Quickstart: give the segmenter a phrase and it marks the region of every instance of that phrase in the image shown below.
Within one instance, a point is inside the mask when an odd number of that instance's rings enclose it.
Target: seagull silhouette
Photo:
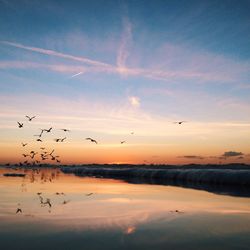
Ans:
[[[51,126],[49,129],[44,129],[42,130],[48,133],[51,132],[52,128]]]
[[[41,130],[41,133],[37,135],[33,135],[36,136],[38,136],[40,139],[42,135],[44,131],[45,130]]]
[[[22,145],[24,148],[27,144],[28,143],[22,143]]]
[[[49,155],[51,155],[52,157],[52,155],[55,150],[53,149]]]
[[[28,118],[29,121],[32,121],[36,116],[31,117],[26,115],[25,117]]]
[[[61,143],[62,142],[67,138],[65,137],[61,139]]]
[[[188,122],[186,121],[178,121],[173,123],[178,124],[180,125],[185,122]]]
[[[122,141],[119,143],[123,144],[127,142],[126,141]]]
[[[23,127],[23,123],[17,122],[18,123],[18,127],[21,128]]]
[[[40,139],[35,140],[41,142],[43,141]]]
[[[70,130],[68,129],[60,129],[63,130],[65,132],[70,132]]]
[[[97,141],[91,138],[85,138],[86,140],[90,140],[92,142],[97,144]]]
[[[54,141],[58,142],[62,139],[59,138],[55,138],[57,139],[54,139]]]

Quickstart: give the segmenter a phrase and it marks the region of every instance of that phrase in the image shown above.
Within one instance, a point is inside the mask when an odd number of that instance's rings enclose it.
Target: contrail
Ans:
[[[70,78],[73,78],[79,75],[83,74],[83,72],[78,72],[80,73],[77,73],[71,76]]]
[[[101,67],[112,68],[113,66],[109,64],[98,61],[93,60],[83,57],[74,56],[67,54],[65,54],[52,50],[40,48],[28,46],[22,45],[24,44],[15,43],[7,41],[0,41],[3,44],[22,49],[35,52],[42,54],[54,56],[64,58],[82,62],[87,64],[89,65]]]

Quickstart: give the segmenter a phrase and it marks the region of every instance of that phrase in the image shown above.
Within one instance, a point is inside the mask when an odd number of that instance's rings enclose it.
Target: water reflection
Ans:
[[[0,217],[1,221],[0,238],[3,249],[129,249],[248,249],[250,242],[250,199],[212,194],[204,191],[200,191],[178,187],[145,184],[137,185],[118,180],[107,179],[84,178],[63,174],[57,169],[12,170],[8,169],[0,169]],[[2,175],[7,172],[13,172],[26,173],[25,177],[6,177]],[[22,208],[22,213],[15,214],[18,207]]]

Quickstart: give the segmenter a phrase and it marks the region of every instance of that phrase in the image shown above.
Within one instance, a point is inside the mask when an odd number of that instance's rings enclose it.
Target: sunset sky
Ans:
[[[63,164],[78,163],[166,163],[166,164],[235,162],[250,163],[250,1],[141,1],[100,1],[76,1],[0,0],[0,163],[13,162],[24,160],[21,154],[44,147],[50,150],[55,149]],[[36,142],[34,135],[39,133],[41,128],[54,128],[43,136],[43,142]],[[32,122],[28,122],[24,115],[37,116]],[[67,137],[64,143],[56,143],[53,139]],[[98,144],[85,140],[86,136],[97,140]],[[24,122],[24,128],[18,128],[17,121]],[[179,126],[175,121],[187,121]],[[62,132],[62,128],[70,129],[70,132]],[[22,147],[21,142],[27,142],[28,146]]]

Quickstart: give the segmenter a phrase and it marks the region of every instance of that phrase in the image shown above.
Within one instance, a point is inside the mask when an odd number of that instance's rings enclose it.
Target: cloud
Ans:
[[[18,43],[15,43],[7,41],[1,41],[2,44],[8,45],[14,47],[19,48],[30,51],[39,53],[63,58],[81,62],[89,65],[101,67],[110,67],[111,65],[98,61],[93,60],[83,57],[74,56],[67,54],[62,53],[52,50],[28,46],[23,45]]]
[[[139,97],[134,96],[130,96],[132,97],[129,97],[129,101],[132,106],[135,107],[139,107],[140,105],[140,101]]]
[[[226,151],[228,152],[223,152],[225,153],[221,156],[224,157],[226,157],[224,158],[229,157],[241,156],[245,155],[241,152],[231,151]]]
[[[187,67],[187,65],[184,67],[168,67],[168,65],[148,68],[133,67],[130,68],[126,66],[126,62],[128,55],[128,46],[132,36],[131,29],[131,25],[129,21],[125,21],[125,29],[118,52],[117,59],[117,65],[113,65],[84,57],[75,56],[58,52],[53,50],[23,45],[23,44],[6,41],[0,41],[0,43],[10,46],[42,54],[77,61],[85,64],[85,68],[88,68],[88,72],[103,72],[107,73],[120,74],[128,76],[140,76],[145,78],[154,79],[162,81],[169,81],[179,79],[206,81],[211,81],[215,82],[220,81],[233,81],[237,77],[247,70],[249,71],[249,65],[247,64],[238,65],[231,61],[227,63],[227,67],[232,71],[228,71],[224,68],[218,71],[216,68],[219,64],[216,60],[215,65],[218,65],[212,69],[208,70],[206,66],[210,65],[212,63],[208,60],[213,56],[205,56],[206,59],[202,59],[206,62],[204,67]],[[154,56],[151,61],[158,61],[156,56]],[[83,65],[79,65],[75,67],[83,67]],[[193,61],[197,58],[194,55]],[[164,50],[160,53],[164,54]],[[220,61],[220,65],[224,60]],[[172,57],[167,60],[172,60]],[[198,57],[196,61],[201,58]],[[64,67],[71,67],[67,65]]]
[[[179,158],[183,158],[192,159],[202,159],[200,160],[204,159],[204,157],[195,155],[186,155],[182,156],[179,156]]]
[[[128,47],[131,42],[132,38],[132,29],[131,24],[127,18],[124,18],[123,21],[124,30],[122,34],[121,41],[118,51],[117,58],[117,62],[118,72],[127,74],[126,61],[129,55]]]
[[[244,159],[244,156],[240,156],[238,157],[236,158],[238,159]]]

